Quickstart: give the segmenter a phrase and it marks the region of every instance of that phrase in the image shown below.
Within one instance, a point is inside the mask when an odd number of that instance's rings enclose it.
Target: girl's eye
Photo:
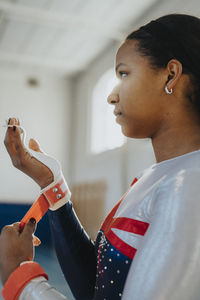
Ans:
[[[121,78],[125,78],[127,75],[127,73],[123,71],[120,71],[119,73]]]

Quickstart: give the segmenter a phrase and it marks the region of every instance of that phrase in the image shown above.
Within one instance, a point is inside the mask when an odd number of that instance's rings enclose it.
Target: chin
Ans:
[[[123,127],[121,128],[123,129],[121,129],[124,136],[128,137],[129,138],[135,138],[135,135],[132,134],[134,133],[129,130]]]
[[[149,138],[149,135],[141,132],[139,132],[139,129],[137,132],[133,130],[131,130],[128,128],[126,128],[122,126],[122,129],[121,127],[123,135],[129,138],[141,139],[145,138]]]

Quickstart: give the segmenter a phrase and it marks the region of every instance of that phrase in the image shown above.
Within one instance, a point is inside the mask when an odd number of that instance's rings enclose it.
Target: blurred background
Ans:
[[[19,117],[27,133],[26,142],[32,137],[38,140],[43,150],[56,158],[61,162],[64,174],[73,193],[72,201],[79,217],[90,235],[94,239],[100,225],[106,215],[127,189],[135,177],[143,170],[155,162],[154,156],[150,140],[132,140],[124,138],[113,114],[113,108],[107,104],[106,98],[116,82],[114,71],[115,53],[126,36],[135,29],[153,19],[169,13],[186,13],[200,17],[200,9],[199,0],[76,0],[0,0],[0,154],[0,227],[20,220],[31,204],[38,196],[39,188],[32,180],[13,168],[3,144],[6,120],[10,117]],[[49,274],[51,283],[71,300],[73,297],[65,281],[59,266],[52,246],[47,216],[38,224],[37,234],[42,241],[42,245],[36,249],[36,259]]]

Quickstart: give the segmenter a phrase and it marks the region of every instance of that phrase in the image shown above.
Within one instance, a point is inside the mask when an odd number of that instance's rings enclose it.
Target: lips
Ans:
[[[122,115],[122,112],[115,110],[114,113],[115,116],[119,116]]]
[[[123,120],[123,115],[121,111],[117,110],[114,110],[114,114],[116,117],[116,122],[120,124],[121,124],[122,118]]]

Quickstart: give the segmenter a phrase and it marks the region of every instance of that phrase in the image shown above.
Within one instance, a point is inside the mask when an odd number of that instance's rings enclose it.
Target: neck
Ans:
[[[179,156],[200,149],[200,125],[190,126],[186,126],[186,122],[185,124],[174,127],[169,128],[159,132],[152,137],[152,144],[157,162],[159,162]]]

